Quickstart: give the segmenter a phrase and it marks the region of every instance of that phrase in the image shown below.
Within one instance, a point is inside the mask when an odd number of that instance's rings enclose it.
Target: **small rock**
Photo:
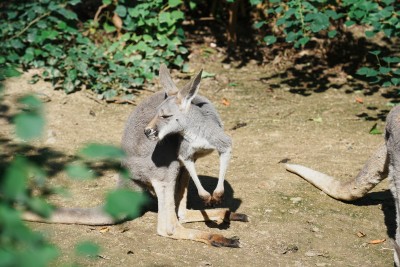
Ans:
[[[315,226],[311,228],[311,231],[314,232],[318,232],[321,230],[317,227]]]
[[[43,93],[36,93],[35,95],[44,103],[52,101],[51,100],[51,98],[47,95]]]
[[[296,204],[302,201],[302,198],[300,197],[294,197],[289,199],[291,200],[293,204]]]
[[[52,144],[56,143],[56,134],[53,130],[49,130],[47,134],[47,140],[44,142],[47,144]]]
[[[282,254],[293,253],[297,252],[299,249],[297,245],[288,245],[287,248],[286,246],[282,252]]]
[[[316,263],[316,266],[321,267],[328,266],[328,264],[326,263],[318,263],[320,262]]]
[[[213,266],[213,264],[207,261],[204,261],[200,262],[198,266],[200,267],[204,267]]]
[[[309,257],[313,257],[318,256],[318,252],[312,251],[307,251],[305,254],[305,256]]]

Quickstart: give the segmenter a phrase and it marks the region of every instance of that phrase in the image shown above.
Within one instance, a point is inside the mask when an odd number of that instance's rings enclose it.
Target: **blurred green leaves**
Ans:
[[[98,255],[100,251],[100,247],[97,245],[93,243],[88,241],[83,241],[85,242],[80,242],[80,243],[76,245],[75,250],[76,253],[81,256],[85,256],[94,257]]]
[[[125,154],[121,149],[111,145],[97,144],[89,144],[82,148],[79,152],[79,154],[83,156],[84,158],[92,160],[121,160],[125,155]]]
[[[141,207],[147,203],[148,199],[146,195],[140,192],[135,192],[125,189],[119,189],[114,191],[113,191],[108,194],[106,200],[105,211],[112,216],[118,220],[126,218],[133,219],[140,215]]]
[[[42,108],[42,104],[39,99],[32,95],[29,95],[19,99],[19,103],[23,105],[22,111],[14,117],[14,122],[16,129],[16,135],[23,140],[28,141],[39,138],[42,134],[44,128],[45,122],[43,115]]]

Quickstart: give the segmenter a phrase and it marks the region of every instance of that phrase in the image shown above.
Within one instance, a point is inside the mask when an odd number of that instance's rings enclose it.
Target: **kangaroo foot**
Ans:
[[[225,218],[224,221],[234,221],[249,222],[249,218],[246,214],[231,212],[229,212],[229,215],[227,212],[228,218]]]
[[[225,238],[224,236],[216,234],[210,234],[209,239],[211,245],[215,247],[228,247],[237,248],[241,247],[240,244],[239,238],[235,236],[231,238]]]

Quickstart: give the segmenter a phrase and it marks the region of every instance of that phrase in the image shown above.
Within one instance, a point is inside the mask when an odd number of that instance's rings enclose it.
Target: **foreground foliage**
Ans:
[[[54,207],[46,201],[47,197],[58,192],[57,188],[49,187],[46,182],[47,178],[52,176],[50,163],[46,160],[38,160],[48,157],[46,150],[36,149],[28,143],[40,137],[44,127],[43,109],[41,101],[32,95],[20,98],[21,111],[10,119],[15,123],[15,134],[22,142],[10,145],[9,140],[2,139],[0,145],[0,266],[47,266],[61,254],[58,248],[45,239],[43,235],[30,229],[21,219],[21,212],[28,210],[46,218],[50,216]],[[92,169],[98,165],[103,161],[105,167],[119,172],[122,177],[127,177],[127,171],[120,167],[120,161],[124,156],[124,152],[114,146],[98,144],[89,144],[79,151],[78,155],[61,166],[71,178],[81,180],[93,179],[102,174]],[[146,201],[145,195],[127,190],[114,190],[108,194],[104,210],[117,219],[126,218],[136,218],[139,214],[140,208]],[[97,255],[99,248],[95,244],[84,242],[77,245],[77,255]],[[5,154],[11,150],[16,152],[12,154]],[[0,105],[2,103],[0,94]]]

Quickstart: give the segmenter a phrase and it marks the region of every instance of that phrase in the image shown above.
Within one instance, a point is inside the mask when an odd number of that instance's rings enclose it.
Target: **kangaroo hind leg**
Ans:
[[[157,181],[152,184],[156,192],[158,200],[158,216],[157,231],[159,235],[175,239],[186,239],[205,243],[209,245],[220,247],[240,247],[240,241],[236,238],[227,238],[218,234],[214,234],[204,231],[184,228],[178,220],[175,205],[175,182],[161,182]]]

